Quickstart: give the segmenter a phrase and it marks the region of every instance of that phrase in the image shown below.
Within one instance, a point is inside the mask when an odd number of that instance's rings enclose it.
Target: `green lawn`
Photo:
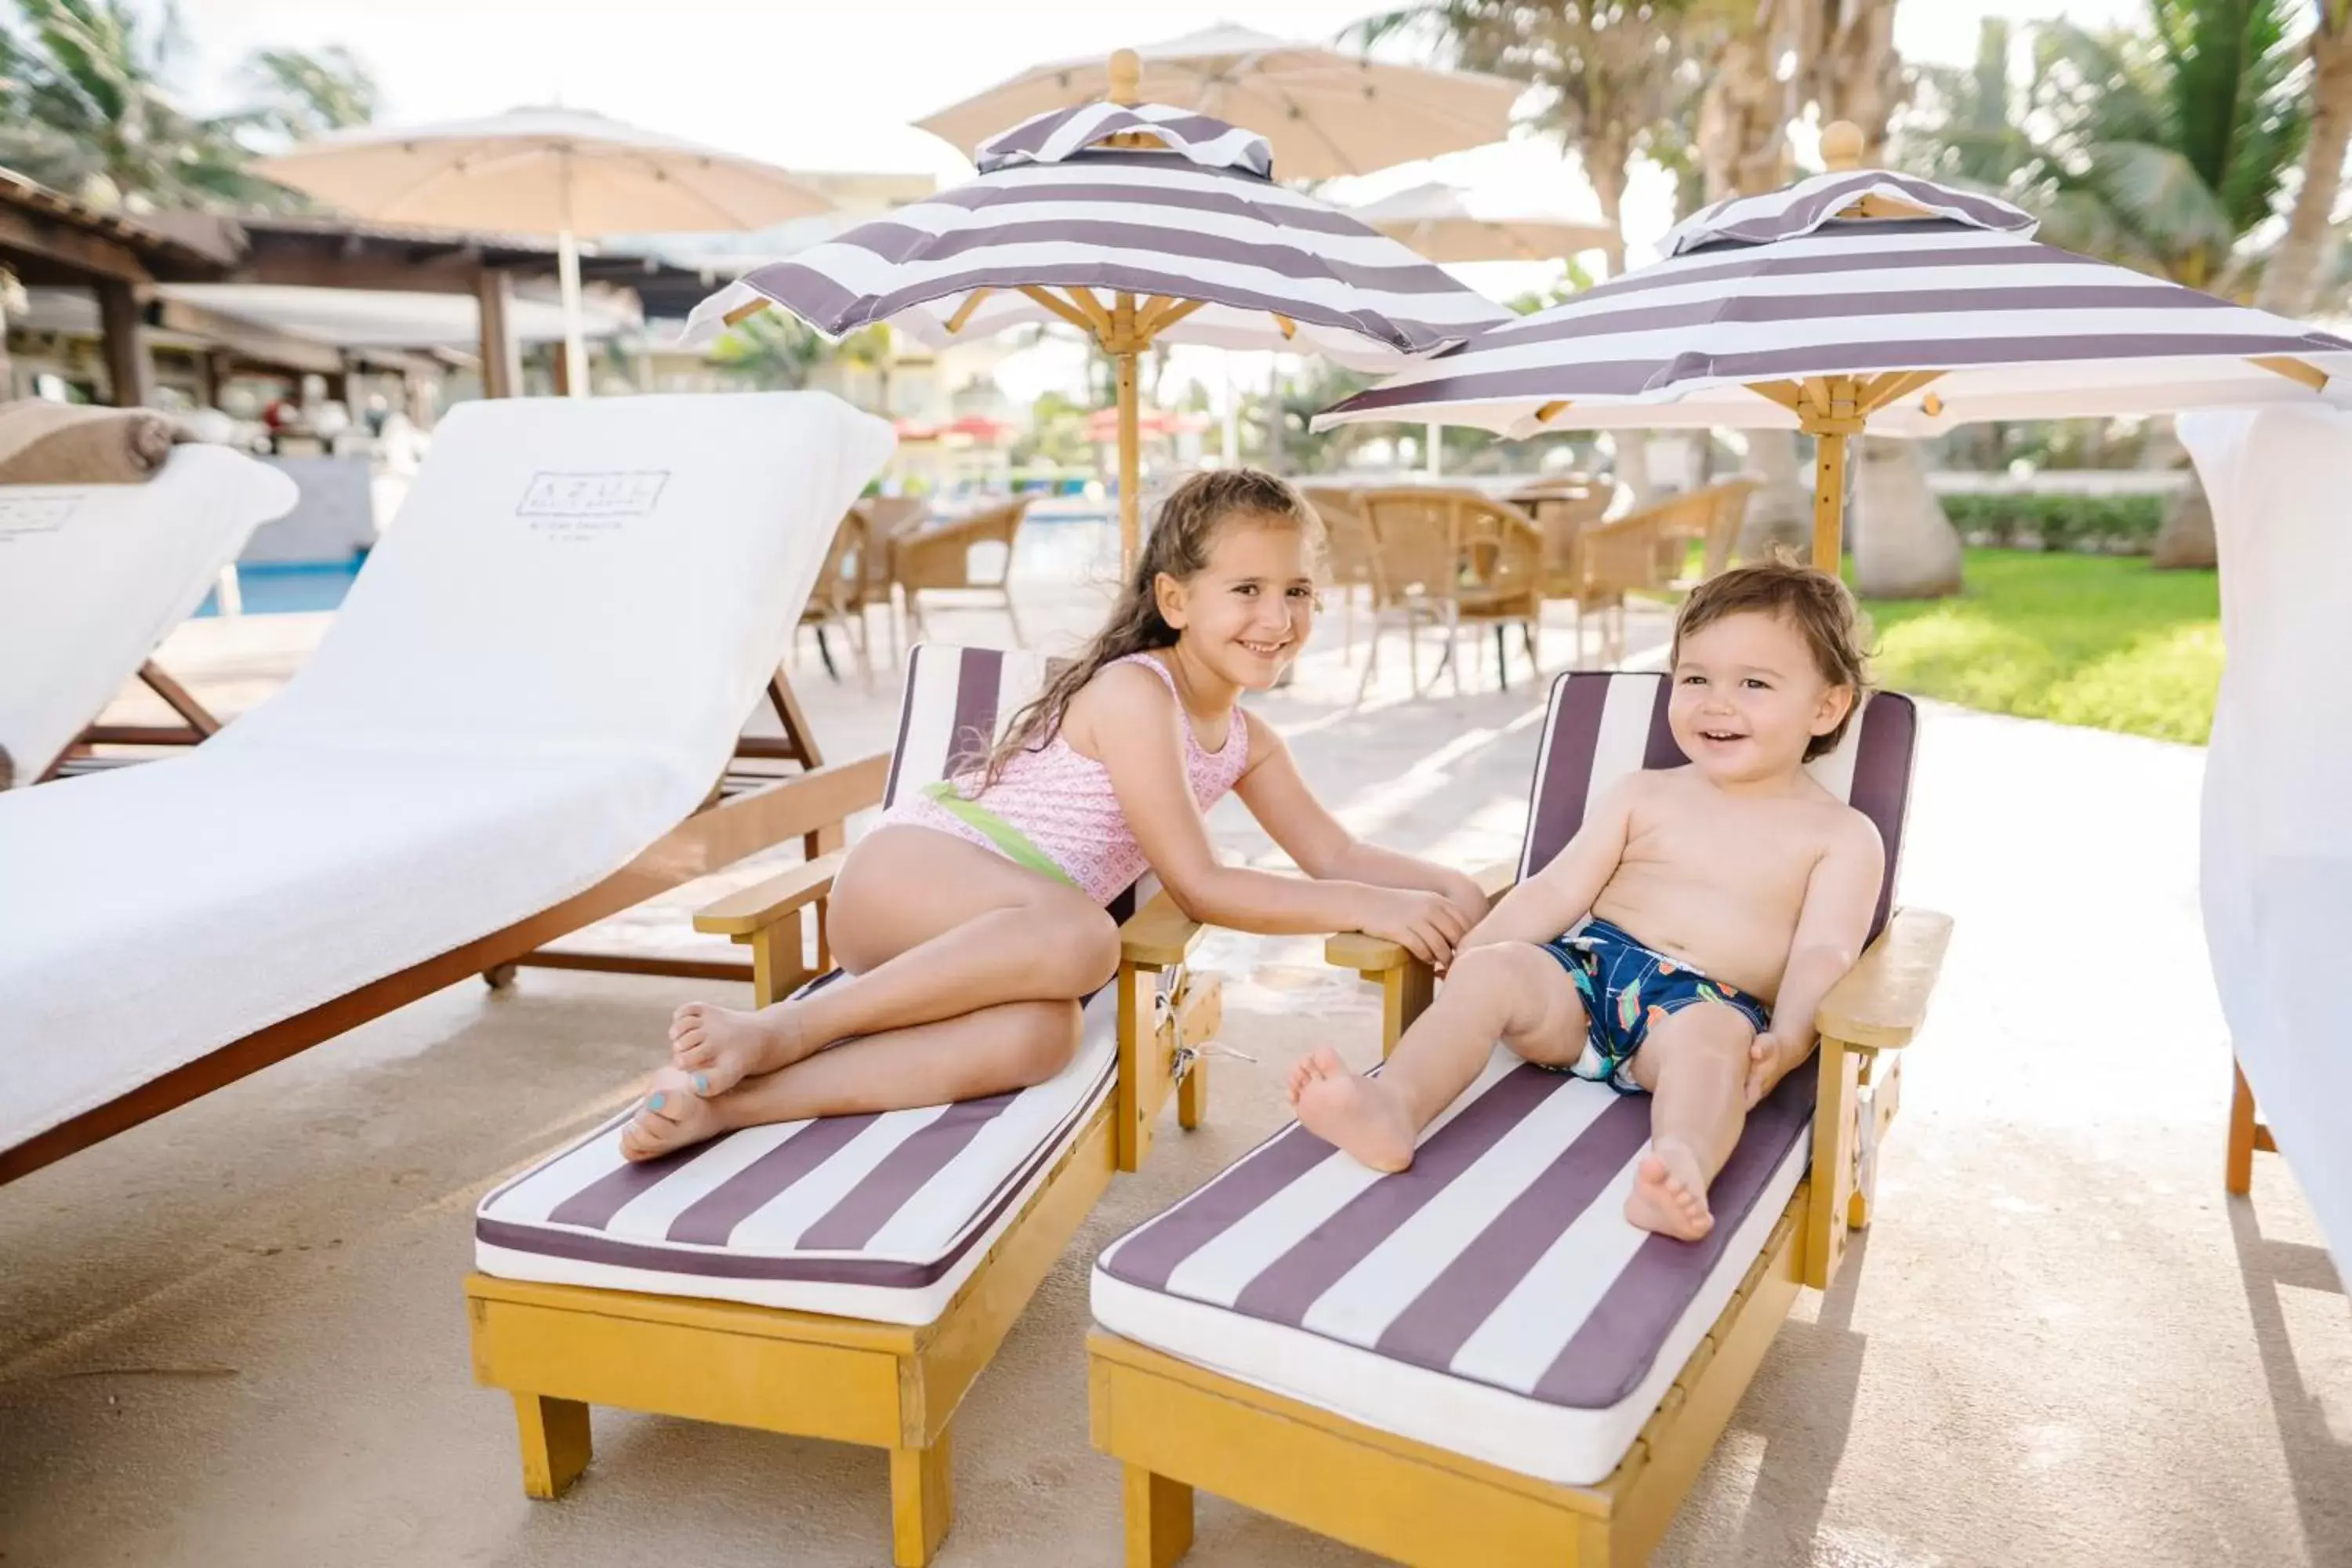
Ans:
[[[1964,595],[1955,599],[1922,602],[1865,601],[1877,639],[1873,678],[1879,686],[1988,710],[2200,743],[2208,738],[2222,662],[2216,575],[2209,571],[2155,572],[2145,559],[1975,548],[1967,552]]]

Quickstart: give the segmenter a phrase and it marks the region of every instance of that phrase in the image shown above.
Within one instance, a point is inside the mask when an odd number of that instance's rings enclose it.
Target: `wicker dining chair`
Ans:
[[[1377,670],[1381,634],[1392,626],[1405,630],[1412,694],[1420,695],[1419,632],[1423,626],[1442,626],[1447,632],[1447,649],[1439,669],[1452,664],[1455,694],[1463,692],[1461,660],[1455,651],[1463,625],[1496,626],[1499,681],[1507,682],[1502,628],[1517,624],[1532,669],[1541,674],[1538,641],[1542,599],[1542,536],[1537,525],[1517,508],[1466,489],[1430,488],[1368,489],[1357,494],[1357,508],[1371,531],[1372,651],[1359,688],[1360,700]]]
[[[896,534],[891,541],[892,570],[919,637],[929,637],[924,595],[974,593],[1003,606],[1015,647],[1027,647],[1008,586],[1015,542],[1033,496],[1022,495],[960,519],[929,524]],[[974,573],[971,559],[973,546],[989,542],[1001,543],[1004,553],[993,572]]]

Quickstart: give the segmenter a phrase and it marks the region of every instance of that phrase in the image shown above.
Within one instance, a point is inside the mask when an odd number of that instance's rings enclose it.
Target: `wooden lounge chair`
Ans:
[[[152,660],[157,644],[194,611],[258,526],[292,510],[299,493],[285,474],[221,446],[182,445],[143,484],[0,486],[0,754],[16,784],[28,784],[107,761],[93,747],[193,745],[220,728],[215,715]],[[134,677],[163,700],[179,721],[168,725],[100,726],[93,722],[110,700]]]
[[[1126,1561],[1132,1568],[1165,1568],[1187,1550],[1196,1488],[1410,1564],[1592,1566],[1645,1562],[1723,1428],[1801,1286],[1827,1289],[1850,1236],[1871,1218],[1877,1150],[1896,1108],[1900,1052],[1920,1025],[1950,927],[1944,916],[1891,908],[1916,725],[1912,703],[1891,694],[1869,701],[1838,752],[1811,765],[1816,778],[1877,822],[1889,851],[1877,932],[1861,963],[1820,1009],[1821,1050],[1759,1105],[1710,1194],[1717,1224],[1706,1240],[1689,1245],[1639,1232],[1622,1218],[1622,1199],[1649,1129],[1642,1099],[1520,1063],[1503,1050],[1422,1143],[1407,1173],[1377,1176],[1294,1125],[1104,1252],[1093,1273],[1089,1358],[1094,1444],[1125,1466]],[[1574,835],[1591,793],[1628,770],[1681,762],[1665,725],[1665,676],[1571,673],[1554,685],[1521,857],[1481,879],[1495,892],[1548,861]],[[1331,938],[1327,955],[1382,985],[1390,1046],[1433,994],[1432,978],[1391,944],[1357,935]]]
[[[1507,683],[1502,628],[1517,625],[1532,669],[1541,673],[1537,639],[1542,600],[1540,530],[1518,510],[1467,488],[1397,488],[1359,491],[1355,504],[1372,533],[1372,654],[1360,685],[1360,699],[1376,673],[1381,633],[1391,625],[1404,629],[1413,694],[1421,694],[1417,634],[1423,626],[1437,626],[1447,632],[1446,664],[1452,664],[1455,694],[1463,691],[1462,668],[1454,648],[1462,625],[1496,627],[1499,682]]]
[[[594,401],[501,400],[463,405],[445,423],[403,514],[303,668],[285,689],[185,755],[0,798],[0,1182],[6,1182],[456,981],[538,955],[544,943],[763,848],[828,833],[879,784],[882,758],[730,787],[740,729],[773,674],[833,521],[891,451],[888,426],[823,394],[765,394]]]
[[[490,1194],[477,1210],[477,1272],[467,1282],[477,1381],[513,1394],[530,1496],[559,1496],[590,1460],[588,1406],[607,1405],[854,1442],[888,1450],[894,1561],[914,1566],[929,1561],[950,1521],[950,1425],[960,1402],[1113,1173],[1138,1168],[1171,1089],[1181,1126],[1195,1126],[1205,1110],[1206,1067],[1197,1049],[1217,1028],[1221,994],[1214,978],[1185,981],[1182,966],[1201,931],[1140,883],[1113,906],[1124,922],[1119,973],[1087,1005],[1085,1040],[1070,1068],[1043,1086],[961,1105],[751,1129],[646,1165],[625,1165],[617,1150],[618,1117]],[[925,644],[911,658],[890,797],[947,775],[1042,684],[1046,665],[1036,657]],[[824,908],[839,856],[828,856],[706,909],[697,922],[751,948],[760,1005],[835,977],[809,973],[802,917],[814,913],[818,967],[824,966]]]
[[[929,636],[924,595],[943,593],[973,594],[1003,606],[1015,647],[1026,647],[1008,584],[1013,550],[1025,514],[1034,497],[1024,495],[960,519],[932,522],[892,536],[892,570],[919,637]],[[1002,544],[1003,555],[992,572],[974,572],[971,560],[973,547],[986,543]]]

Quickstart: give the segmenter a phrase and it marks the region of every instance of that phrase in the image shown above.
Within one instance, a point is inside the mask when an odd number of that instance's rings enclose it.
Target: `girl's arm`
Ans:
[[[1251,760],[1234,789],[1260,825],[1307,878],[1433,891],[1454,903],[1474,922],[1486,913],[1486,900],[1474,880],[1462,872],[1358,839],[1320,802],[1307,784],[1285,742],[1270,724],[1245,710]]]
[[[1462,943],[1465,948],[1507,942],[1543,943],[1555,940],[1583,919],[1619,866],[1626,845],[1638,774],[1609,788],[1587,815],[1578,833],[1546,866],[1506,894]]]
[[[1467,930],[1470,920],[1436,893],[1373,886],[1351,880],[1308,880],[1219,863],[1186,775],[1182,712],[1166,687],[1145,670],[1114,666],[1102,670],[1073,700],[1065,724],[1072,742],[1104,763],[1128,825],[1170,895],[1192,920],[1268,935],[1360,930],[1394,941],[1433,963],[1444,963]]]

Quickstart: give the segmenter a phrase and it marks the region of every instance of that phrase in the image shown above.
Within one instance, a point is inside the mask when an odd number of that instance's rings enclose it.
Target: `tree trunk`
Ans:
[[[2165,518],[2152,549],[2151,565],[2158,570],[2216,568],[2219,554],[2211,514],[2200,484],[2193,481],[2168,502]],[[2171,418],[2160,417],[2151,426],[2140,467],[2146,469],[2168,470],[2187,468],[2190,459],[2176,435]]]
[[[1791,113],[1790,84],[1780,81],[1771,65],[1783,44],[1775,35],[1783,26],[1759,8],[1753,16],[1755,32],[1731,37],[1713,60],[1699,113],[1697,145],[1707,203],[1770,192],[1785,181],[1785,125]],[[1783,544],[1801,557],[1811,535],[1812,483],[1799,457],[1793,431],[1759,428],[1748,433],[1748,468],[1763,480],[1751,497],[1737,548],[1742,560],[1761,560]]]
[[[2352,0],[2319,0],[2319,17],[2309,46],[2315,68],[2311,120],[2303,168],[2303,179],[2285,235],[2266,268],[2255,301],[2257,307],[2291,316],[2302,315],[2313,308],[2322,264],[2331,243],[2333,212],[2343,181],[2347,140],[2352,137]]]
[[[1865,437],[1855,442],[1856,473],[1853,500],[1853,526],[1851,531],[1856,589],[1863,596],[1883,598],[1936,598],[1958,593],[1963,584],[1961,543],[1927,486],[1916,443],[1906,440]]]
[[[1870,597],[1933,598],[1958,592],[1961,584],[1961,544],[1939,502],[1927,485],[1921,451],[1913,442],[1867,438],[1856,443],[1855,576],[1857,588]],[[1843,118],[1856,125],[1863,134],[1864,165],[1884,166],[1888,120],[1904,95],[1901,63],[1892,37],[1895,0],[1813,0],[1800,30],[1809,47],[1801,56],[1825,122]]]
[[[1626,250],[1622,221],[1622,202],[1628,180],[1626,165],[1631,154],[1627,139],[1612,134],[1598,134],[1589,139],[1584,149],[1588,178],[1593,186],[1606,234],[1602,248],[1608,280],[1622,276],[1626,268]],[[1627,487],[1634,510],[1649,506],[1656,497],[1648,462],[1648,430],[1628,428],[1610,431],[1617,482]]]

